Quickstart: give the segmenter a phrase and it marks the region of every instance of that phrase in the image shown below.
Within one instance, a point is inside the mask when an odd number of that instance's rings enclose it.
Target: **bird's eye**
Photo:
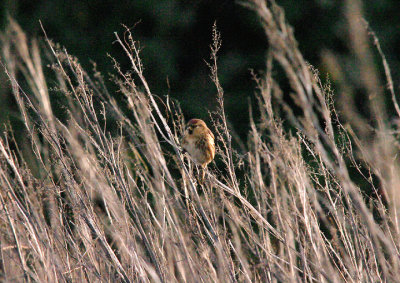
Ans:
[[[193,128],[189,128],[188,131],[189,134],[191,135],[193,132]]]

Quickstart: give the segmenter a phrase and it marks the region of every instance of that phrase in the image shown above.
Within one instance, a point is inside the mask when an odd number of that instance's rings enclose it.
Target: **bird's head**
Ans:
[[[186,130],[189,135],[196,135],[202,133],[206,130],[208,129],[204,121],[200,119],[191,119],[187,124]]]

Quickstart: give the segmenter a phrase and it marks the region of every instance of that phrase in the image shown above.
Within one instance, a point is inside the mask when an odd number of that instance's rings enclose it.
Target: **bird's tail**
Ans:
[[[204,184],[206,170],[206,166],[201,166],[199,170],[199,179],[198,177],[199,184],[202,184],[200,185]]]

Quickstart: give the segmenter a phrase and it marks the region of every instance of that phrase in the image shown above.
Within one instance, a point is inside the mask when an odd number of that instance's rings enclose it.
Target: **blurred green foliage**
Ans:
[[[249,69],[264,70],[266,52],[268,45],[257,17],[253,12],[231,0],[200,0],[196,1],[182,0],[120,0],[79,0],[75,1],[55,0],[3,0],[1,20],[1,28],[5,28],[6,14],[11,15],[30,36],[42,36],[39,20],[41,20],[49,37],[67,48],[70,54],[76,55],[87,70],[91,69],[91,61],[96,62],[103,74],[113,72],[112,64],[106,53],[109,53],[121,63],[123,70],[129,69],[129,62],[117,44],[113,44],[115,30],[123,35],[124,29],[121,23],[133,28],[134,38],[140,41],[146,76],[154,93],[162,96],[168,94],[180,101],[187,119],[194,117],[208,119],[208,112],[216,109],[215,89],[209,77],[209,72],[204,60],[208,60],[211,40],[211,28],[215,20],[222,35],[222,47],[219,57],[219,69],[220,79],[226,93],[225,100],[228,118],[241,137],[246,137],[248,121],[248,101],[254,101],[254,86]],[[342,55],[344,61],[348,59],[349,53],[346,36],[346,27],[342,12],[342,1],[328,0],[279,0],[276,2],[285,9],[287,19],[294,28],[300,49],[307,60],[323,72],[320,56],[322,50],[328,49]],[[364,0],[365,16],[378,36],[392,69],[395,86],[398,86],[400,53],[400,19],[398,15],[400,0]],[[4,77],[0,79],[3,85],[0,89],[0,101],[5,108],[16,110],[10,91],[4,87]],[[10,112],[1,110],[0,121],[5,121]]]

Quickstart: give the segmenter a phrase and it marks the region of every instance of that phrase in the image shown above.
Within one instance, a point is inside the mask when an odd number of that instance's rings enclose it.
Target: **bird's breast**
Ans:
[[[189,154],[195,163],[199,164],[200,165],[206,165],[211,162],[214,156],[214,146],[208,139],[204,139],[202,138],[200,139],[195,140],[193,139],[189,140],[185,140],[183,143],[183,147]]]

